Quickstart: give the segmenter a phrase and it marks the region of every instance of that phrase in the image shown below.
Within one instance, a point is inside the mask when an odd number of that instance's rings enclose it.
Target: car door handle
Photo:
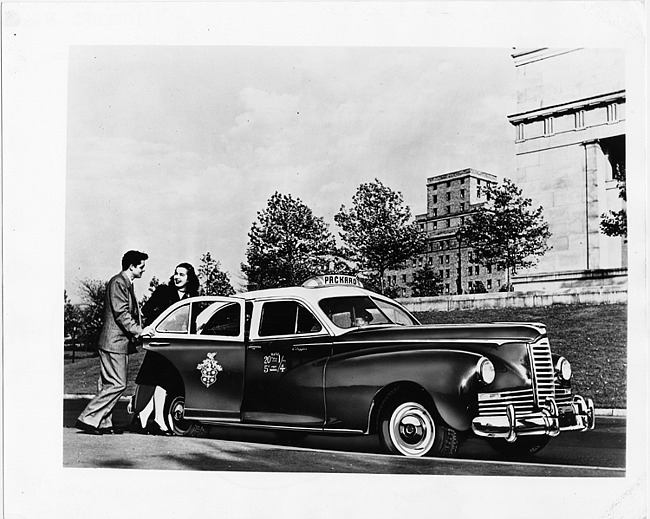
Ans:
[[[259,345],[250,345],[249,344],[248,349],[252,350],[256,350],[261,349],[261,346]]]
[[[151,342],[150,341],[149,346],[168,346],[171,344],[168,342]]]

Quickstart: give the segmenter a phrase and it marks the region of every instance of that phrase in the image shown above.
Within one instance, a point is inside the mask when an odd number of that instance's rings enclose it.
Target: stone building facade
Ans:
[[[442,279],[442,294],[454,294],[486,291],[490,292],[497,291],[505,281],[506,275],[505,271],[494,266],[485,267],[473,262],[471,249],[457,239],[457,233],[465,218],[474,208],[485,202],[485,197],[480,190],[488,184],[494,184],[498,181],[494,175],[469,168],[427,178],[427,213],[415,216],[416,221],[420,229],[426,236],[427,251],[407,264],[404,269],[387,271],[384,282],[386,286],[391,287],[396,297],[408,297],[412,295],[410,284],[417,272],[428,266]]]
[[[616,177],[617,171],[625,171],[625,65],[623,51],[602,49],[532,49],[512,53],[517,75],[517,113],[508,116],[516,131],[516,173],[510,178],[536,206],[541,205],[552,235],[548,243],[552,248],[535,267],[519,274],[513,281],[517,290],[554,288],[595,284],[613,284],[625,282],[627,248],[626,239],[605,236],[600,230],[601,214],[622,208]]]

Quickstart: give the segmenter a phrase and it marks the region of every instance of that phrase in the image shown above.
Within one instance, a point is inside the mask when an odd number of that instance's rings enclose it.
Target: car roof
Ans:
[[[299,286],[295,287],[278,288],[259,290],[237,294],[237,296],[249,301],[254,300],[285,298],[298,298],[316,303],[321,300],[327,298],[357,296],[376,297],[382,299],[386,298],[370,291],[354,286],[319,286],[305,287]]]

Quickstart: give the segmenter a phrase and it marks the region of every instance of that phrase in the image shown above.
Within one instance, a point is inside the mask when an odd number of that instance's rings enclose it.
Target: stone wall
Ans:
[[[426,297],[420,298],[405,298],[397,300],[411,312],[468,310],[478,309],[534,307],[549,306],[555,304],[610,304],[627,302],[627,286],[602,286],[597,288],[593,287],[562,289],[551,291],[535,291],[449,296]]]

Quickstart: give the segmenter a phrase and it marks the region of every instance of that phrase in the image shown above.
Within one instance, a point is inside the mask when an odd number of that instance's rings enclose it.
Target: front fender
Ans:
[[[450,349],[424,350],[413,349],[408,351],[388,352],[365,352],[358,356],[332,357],[326,365],[325,376],[326,428],[369,430],[369,412],[375,398],[385,387],[399,385],[422,388],[432,400],[441,419],[452,428],[463,431],[469,429],[475,412],[478,388],[481,384],[476,375],[476,367],[481,354]]]

